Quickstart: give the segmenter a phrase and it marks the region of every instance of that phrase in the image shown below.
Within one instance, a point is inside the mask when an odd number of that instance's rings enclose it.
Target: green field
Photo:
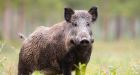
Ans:
[[[118,41],[95,41],[95,43],[93,45],[93,52],[89,63],[86,71],[86,75],[140,75],[140,40],[122,40]],[[17,73],[18,54],[19,52],[20,46],[16,46],[8,43],[2,42],[0,42],[0,75],[16,75]],[[40,75],[37,71],[34,75]]]

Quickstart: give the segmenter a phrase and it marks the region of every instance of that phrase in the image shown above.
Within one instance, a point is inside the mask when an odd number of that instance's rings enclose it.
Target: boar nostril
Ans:
[[[80,44],[86,45],[90,43],[87,39],[84,39],[80,41]]]
[[[73,44],[75,44],[73,39],[72,39],[69,41]]]

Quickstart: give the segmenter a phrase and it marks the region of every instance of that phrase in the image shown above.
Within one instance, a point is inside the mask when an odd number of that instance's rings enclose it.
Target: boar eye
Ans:
[[[77,25],[77,23],[73,23],[72,25],[76,27]]]
[[[91,24],[87,23],[87,27],[88,26]]]

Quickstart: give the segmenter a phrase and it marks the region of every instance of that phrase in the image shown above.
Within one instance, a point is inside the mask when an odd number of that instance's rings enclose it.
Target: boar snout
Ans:
[[[88,46],[94,42],[94,39],[82,38],[81,40],[71,39],[70,42],[71,43],[76,46],[80,45],[81,46]]]
[[[80,45],[83,46],[88,46],[92,44],[93,42],[94,44],[94,39],[93,39],[84,38],[80,40]]]
[[[89,40],[85,38],[84,37],[81,41],[80,39],[80,45],[86,46],[90,44],[90,40]]]

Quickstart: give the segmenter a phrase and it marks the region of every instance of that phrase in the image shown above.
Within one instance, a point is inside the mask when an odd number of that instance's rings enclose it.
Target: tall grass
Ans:
[[[93,45],[93,52],[88,65],[87,66],[86,70],[85,71],[85,66],[82,64],[81,64],[78,66],[77,67],[76,73],[73,72],[72,74],[75,75],[84,75],[85,72],[85,75],[140,75],[140,40],[122,40],[120,41],[109,42],[101,41],[95,41],[95,43]],[[4,42],[0,42],[0,75],[17,75],[17,71],[18,55],[20,49],[15,47],[10,44],[8,44]],[[37,71],[32,74],[33,75],[44,75],[41,72]]]

